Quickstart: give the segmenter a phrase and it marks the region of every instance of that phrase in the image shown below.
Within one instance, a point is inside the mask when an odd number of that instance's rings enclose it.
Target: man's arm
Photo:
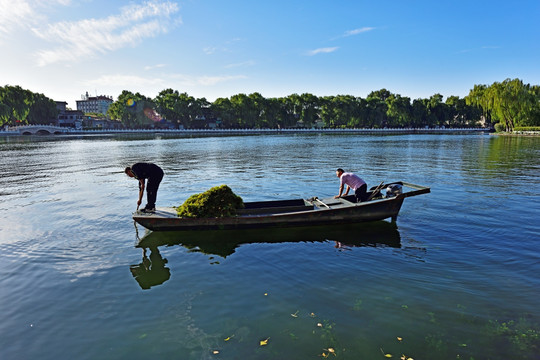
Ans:
[[[138,208],[141,205],[145,187],[145,181],[144,179],[140,179],[139,182],[139,197],[137,203]]]
[[[342,196],[343,191],[344,187],[344,184],[341,184],[339,190],[339,194],[335,196],[334,197],[334,198],[338,198]],[[348,189],[347,192],[348,194]]]

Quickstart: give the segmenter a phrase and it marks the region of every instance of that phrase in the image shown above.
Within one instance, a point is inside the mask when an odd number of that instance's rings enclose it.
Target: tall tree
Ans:
[[[56,103],[42,94],[33,94],[32,98],[32,102],[29,110],[28,117],[28,123],[33,124],[47,124],[51,123],[55,121],[58,115],[58,111],[56,107]]]
[[[19,86],[6,86],[0,89],[0,102],[9,108],[0,113],[0,125],[28,124],[28,121],[27,117],[32,103],[32,93],[28,90],[23,89]]]
[[[125,90],[119,95],[117,100],[110,105],[108,112],[109,117],[121,121],[123,125],[129,128],[148,128],[152,127],[155,121],[159,120],[156,116],[155,109],[155,105],[152,100],[143,95]]]
[[[211,105],[211,109],[214,114],[218,119],[222,121],[222,126],[226,128],[231,128],[236,127],[236,120],[235,111],[233,106],[231,102],[228,98],[217,98]]]
[[[392,94],[386,99],[388,122],[388,126],[393,127],[404,127],[410,124],[412,117],[412,107],[410,102],[410,98],[402,96],[398,94]]]

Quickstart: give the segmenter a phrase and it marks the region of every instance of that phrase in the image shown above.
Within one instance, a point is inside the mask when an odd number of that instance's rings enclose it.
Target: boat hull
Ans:
[[[133,218],[136,222],[148,229],[155,231],[210,230],[246,229],[255,228],[275,228],[339,224],[344,223],[356,223],[383,220],[389,218],[396,220],[405,198],[423,193],[431,192],[429,188],[411,184],[401,183],[413,187],[414,191],[407,192],[388,198],[381,198],[360,203],[354,203],[352,196],[336,199],[332,198],[322,199],[314,198],[307,200],[300,199],[292,200],[245,203],[246,208],[240,211],[238,215],[233,217],[209,218],[182,218],[177,216],[175,208],[158,208],[155,214],[134,213]]]
[[[315,209],[286,213],[216,218],[184,218],[174,217],[175,209],[159,208],[155,214],[134,215],[134,220],[146,228],[155,231],[196,230],[236,229],[303,226],[316,225],[325,225],[354,222],[376,221],[395,217],[399,214],[404,198],[396,198],[386,200],[361,203],[355,206],[333,209]]]

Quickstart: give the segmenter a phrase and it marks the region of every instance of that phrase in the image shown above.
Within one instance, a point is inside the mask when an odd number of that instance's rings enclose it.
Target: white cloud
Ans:
[[[132,75],[112,74],[114,75],[104,75],[98,78],[85,82],[85,85],[92,87],[97,86],[105,88],[116,88],[118,87],[128,89],[138,89],[150,86],[165,86],[165,82],[163,79],[154,77],[144,77]]]
[[[210,55],[214,54],[217,50],[217,48],[215,47],[205,47],[204,49],[203,47],[203,52],[208,55]]]
[[[15,27],[19,26],[19,24],[28,22],[33,23],[35,18],[37,14],[33,9],[29,1],[0,0],[0,33],[6,34],[11,32]]]
[[[220,83],[238,80],[248,78],[243,75],[231,75],[209,76],[205,75],[201,76],[194,76],[181,74],[177,74],[172,76],[174,78],[179,80],[182,85],[187,86],[212,86]]]
[[[201,86],[207,87],[220,83],[238,80],[248,78],[243,75],[232,75],[210,76],[206,75],[196,76],[181,74],[164,74],[160,77],[146,77],[134,75],[116,74],[110,74],[86,81],[83,85],[90,88],[97,87],[101,89],[113,89],[119,91],[122,89],[130,89],[130,91],[140,91],[137,89],[157,89],[162,88],[188,86],[192,87]]]
[[[176,25],[176,19],[172,17],[179,11],[178,4],[167,1],[150,1],[142,4],[123,7],[119,14],[100,19],[86,19],[78,21],[66,21],[48,25],[45,29],[33,28],[34,34],[47,41],[59,43],[58,47],[37,52],[38,65],[43,66],[53,63],[67,61],[76,61],[82,58],[92,57],[97,54],[110,52],[124,47],[136,45],[146,38],[150,38],[167,32]]]
[[[154,65],[149,65],[144,67],[144,70],[148,71],[149,70],[157,69],[158,68],[162,68],[168,66],[165,64],[156,64]]]
[[[52,8],[58,5],[65,6],[70,5],[71,0],[19,0],[15,1],[11,0],[0,0],[0,36],[12,33],[18,28],[32,26],[46,21],[45,16],[42,15],[45,9]]]
[[[330,53],[334,52],[340,48],[338,47],[326,47],[324,48],[319,48],[308,52],[307,55],[311,56],[316,55],[322,53]]]
[[[363,27],[361,28],[354,29],[352,30],[348,30],[346,31],[342,34],[331,39],[331,40],[335,40],[348,37],[357,35],[359,34],[368,32],[377,29],[374,27]]]
[[[238,63],[234,63],[230,64],[224,66],[224,68],[230,68],[245,67],[252,66],[256,63],[252,60],[247,61]]]
[[[346,37],[355,35],[370,31],[374,30],[376,28],[372,27],[364,27],[356,29],[347,31],[342,35],[342,37]]]
[[[210,55],[214,54],[218,52],[231,52],[231,46],[233,46],[237,43],[243,41],[243,39],[241,38],[234,38],[224,42],[222,45],[212,46],[207,46],[202,49],[202,50],[206,55]]]
[[[206,86],[210,86],[214,85],[218,83],[227,82],[246,78],[246,76],[240,75],[230,76],[232,75],[226,75],[224,76],[202,76],[197,78],[196,80],[198,84]]]

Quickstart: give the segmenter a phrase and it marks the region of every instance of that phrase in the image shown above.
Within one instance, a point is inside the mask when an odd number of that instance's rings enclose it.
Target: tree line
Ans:
[[[110,107],[108,113],[111,118],[120,120],[127,127],[147,127],[155,125],[152,120],[161,117],[170,121],[176,126],[191,128],[204,126],[204,119],[218,120],[221,127],[226,128],[292,128],[300,126],[310,128],[317,125],[328,128],[372,128],[435,127],[439,126],[456,127],[478,127],[482,114],[481,109],[475,104],[467,104],[466,100],[453,95],[444,101],[442,94],[436,94],[427,99],[410,99],[383,89],[371,92],[366,99],[349,95],[326,96],[320,97],[308,93],[290,95],[286,97],[266,98],[259,93],[233,95],[229,98],[218,98],[212,103],[203,98],[196,98],[172,89],[165,89],[152,99],[138,93],[124,91]]]
[[[17,86],[8,86],[0,87],[0,126],[8,125],[10,126],[30,124],[48,124],[56,120],[58,113],[55,101],[47,97],[43,94],[35,93]]]
[[[126,127],[145,127],[152,126],[157,114],[179,126],[186,128],[199,127],[204,123],[197,122],[204,118],[220,119],[220,126],[227,128],[289,128],[301,125],[309,128],[319,124],[327,128],[395,128],[446,127],[455,128],[497,125],[499,130],[511,131],[518,126],[540,126],[540,86],[525,84],[519,79],[507,79],[502,82],[496,82],[491,85],[475,85],[466,97],[450,96],[444,102],[442,94],[435,94],[427,99],[412,99],[391,92],[386,89],[371,92],[366,98],[344,95],[318,97],[308,93],[290,95],[286,97],[266,98],[259,93],[239,94],[226,98],[218,98],[212,103],[203,98],[196,98],[172,89],[162,90],[153,100],[138,93],[123,91],[116,102],[110,107],[108,113],[111,118],[120,120]]]
[[[383,89],[372,92],[365,98],[348,95],[324,96],[320,97],[307,93],[274,98],[265,98],[259,93],[233,95],[228,98],[219,98],[212,102],[170,89],[163,90],[154,98],[124,90],[111,105],[106,115],[111,119],[120,121],[125,128],[147,128],[159,126],[165,119],[176,127],[191,128],[200,128],[208,125],[208,120],[217,121],[222,128],[285,128],[322,126],[328,128],[370,128],[471,127],[495,125],[498,130],[510,131],[517,127],[540,126],[540,86],[525,84],[519,79],[507,79],[502,82],[496,82],[491,85],[475,85],[466,97],[450,96],[444,100],[440,93],[425,99],[412,99]],[[31,124],[49,123],[57,114],[55,102],[41,94],[36,94],[16,86],[0,87],[0,125]]]

